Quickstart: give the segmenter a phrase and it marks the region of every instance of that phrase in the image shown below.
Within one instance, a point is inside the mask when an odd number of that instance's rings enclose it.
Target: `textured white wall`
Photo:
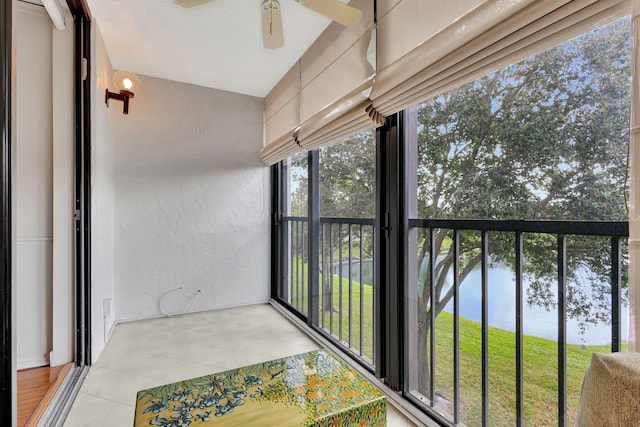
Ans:
[[[115,322],[111,302],[105,311],[105,302],[113,301],[114,295],[114,210],[115,198],[114,163],[114,122],[118,115],[118,108],[107,108],[104,102],[105,88],[113,86],[111,82],[113,71],[98,25],[94,22],[92,26],[92,57],[94,85],[92,94],[91,183],[91,306],[91,336],[92,360],[97,360],[108,339],[108,334]]]
[[[165,307],[168,312],[184,311],[195,290],[201,290],[193,306],[194,311],[264,302],[269,298],[269,171],[260,163],[258,154],[262,147],[264,103],[262,99],[149,77],[142,76],[142,88],[131,102],[129,116],[119,115],[116,128],[116,185],[115,300],[117,321],[159,316],[159,299],[163,293],[181,286],[184,290],[167,295]],[[121,103],[114,103],[112,108],[121,108]]]

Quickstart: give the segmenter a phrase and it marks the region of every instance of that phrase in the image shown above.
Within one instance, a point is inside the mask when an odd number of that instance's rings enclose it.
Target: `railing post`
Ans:
[[[460,310],[459,273],[460,243],[460,230],[453,230],[453,307],[454,311],[453,315],[454,319],[454,352],[453,356],[454,396],[453,410],[454,424],[460,424],[460,394],[459,390],[460,384],[460,329],[459,314]]]
[[[338,224],[338,274],[339,278],[338,295],[338,332],[339,341],[343,341],[343,276],[343,269],[342,265],[343,261],[343,252],[342,247],[343,241],[342,228],[342,224]]]
[[[558,235],[557,242],[558,287],[557,297],[558,325],[558,423],[559,427],[564,427],[566,424],[566,411],[567,407],[566,396],[566,275],[567,271],[566,246],[566,235]]]
[[[489,241],[488,231],[484,230],[481,234],[481,256],[482,260],[481,271],[482,276],[481,281],[482,292],[481,290],[482,320],[481,324],[482,332],[482,381],[482,427],[488,426],[489,410],[489,367],[488,360],[489,356],[488,343],[489,338],[488,333],[488,280],[489,258]]]
[[[516,297],[516,395],[516,423],[517,427],[522,427],[524,424],[524,389],[523,360],[524,356],[523,339],[523,245],[523,237],[521,232],[515,232],[515,275]]]
[[[611,315],[612,325],[612,337],[611,352],[619,352],[621,344],[621,333],[620,329],[621,319],[621,306],[620,293],[622,280],[621,275],[621,242],[619,236],[612,236],[611,240],[611,307],[612,311]]]
[[[435,240],[435,229],[431,226],[429,229],[429,279],[429,300],[430,304],[429,315],[429,323],[430,327],[429,334],[429,357],[429,376],[430,380],[429,387],[429,398],[431,403],[431,407],[435,407],[436,363],[436,312],[437,303],[435,300],[436,295],[435,288],[435,283],[436,279],[435,272],[435,267],[437,258]]]
[[[348,272],[349,276],[348,285],[348,311],[349,315],[348,324],[348,346],[351,350],[352,346],[353,318],[353,254],[352,229],[352,224],[347,224],[348,234]],[[362,277],[360,277],[360,281],[362,281]],[[359,314],[362,316],[362,313]]]
[[[333,306],[334,302],[333,297],[333,225],[331,222],[329,225],[329,244],[328,248],[329,252],[329,271],[323,271],[323,275],[328,278],[326,280],[327,289],[323,289],[324,296],[328,296],[328,304],[324,306],[329,308],[329,332],[333,335]]]
[[[296,219],[295,224],[295,233],[294,237],[295,247],[295,280],[295,292],[292,298],[293,306],[301,312],[303,311],[300,305],[300,293],[301,295],[300,283],[303,273],[300,268],[301,261],[301,250],[299,226],[300,226],[300,221]]]
[[[319,319],[318,313],[319,309],[319,250],[318,241],[320,222],[319,189],[319,152],[316,150],[308,152],[308,231],[309,235],[308,242],[308,311],[307,322],[309,326],[317,326]]]
[[[360,225],[359,229],[360,247],[360,271],[359,269],[360,277],[360,305],[359,309],[360,317],[360,325],[359,323],[360,337],[359,345],[360,351],[360,356],[363,356],[364,352],[364,300],[363,265],[363,254],[364,240],[363,236],[364,226]],[[372,276],[374,275],[372,271]],[[373,333],[375,336],[375,331]]]
[[[308,283],[305,282],[305,276],[304,265],[305,255],[309,255],[305,251],[305,222],[301,220],[300,224],[301,232],[301,243],[300,241],[301,249],[301,257],[300,255],[301,263],[301,300],[300,304],[302,313],[306,310],[308,315]],[[307,251],[308,249],[309,241],[306,241],[307,247]],[[306,301],[307,306],[304,305]],[[307,226],[307,232],[308,230],[308,224]]]

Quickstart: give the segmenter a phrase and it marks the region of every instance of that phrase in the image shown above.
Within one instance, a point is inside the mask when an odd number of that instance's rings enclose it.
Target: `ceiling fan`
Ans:
[[[293,0],[298,3],[343,25],[349,27],[353,26],[359,23],[362,17],[362,11],[352,6],[345,4],[338,0]],[[279,0],[263,0],[261,4],[262,20],[263,47],[270,49],[276,49],[284,45],[280,4]],[[198,6],[216,0],[173,0],[176,5],[187,8]]]

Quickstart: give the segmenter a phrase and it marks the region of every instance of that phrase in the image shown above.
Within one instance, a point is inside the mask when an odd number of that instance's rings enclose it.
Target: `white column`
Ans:
[[[630,303],[629,318],[629,351],[640,351],[640,212],[640,186],[637,182],[640,178],[640,55],[640,0],[633,0],[632,5],[633,28],[632,69],[632,92],[630,126],[630,196],[629,219],[630,230],[629,249],[630,255],[629,278],[629,297]]]

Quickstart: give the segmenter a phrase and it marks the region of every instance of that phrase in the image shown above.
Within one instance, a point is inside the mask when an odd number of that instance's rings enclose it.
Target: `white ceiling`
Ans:
[[[176,5],[170,0],[88,0],[89,6],[103,36],[113,67],[151,76],[260,97],[264,97],[328,25],[330,20],[304,7],[292,0],[280,0],[281,5],[285,46],[274,51],[262,48],[260,0],[218,0],[192,8],[183,8]]]

